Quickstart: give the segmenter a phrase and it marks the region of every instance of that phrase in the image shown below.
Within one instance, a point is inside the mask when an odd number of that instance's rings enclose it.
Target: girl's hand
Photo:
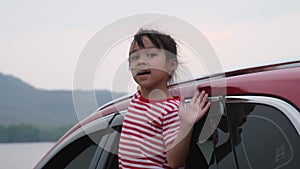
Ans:
[[[204,92],[206,91],[201,91],[201,93],[200,94],[198,90],[197,91],[192,98],[190,102],[191,103],[185,104],[183,100],[181,102],[179,108],[179,113],[180,121],[182,126],[191,127],[198,121],[201,119],[210,106],[210,102],[205,103],[208,97],[207,93]]]

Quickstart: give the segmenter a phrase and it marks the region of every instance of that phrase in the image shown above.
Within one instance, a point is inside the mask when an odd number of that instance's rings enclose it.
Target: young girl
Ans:
[[[128,168],[177,168],[183,166],[189,150],[189,145],[193,126],[204,114],[208,110],[210,103],[206,104],[207,94],[203,91],[199,94],[198,89],[189,104],[185,105],[180,97],[173,97],[168,90],[168,83],[171,79],[178,65],[177,54],[177,45],[173,38],[168,35],[152,30],[139,30],[131,44],[129,55],[129,62],[130,70],[134,79],[139,86],[139,90],[134,96],[129,106],[123,122],[123,126],[120,139],[119,148],[119,166],[121,169]]]

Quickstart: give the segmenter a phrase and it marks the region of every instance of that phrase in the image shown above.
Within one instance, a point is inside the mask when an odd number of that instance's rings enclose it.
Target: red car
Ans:
[[[173,85],[170,89],[174,95],[181,95],[188,102],[194,91],[196,85],[199,89],[203,89],[210,94],[212,105],[205,117],[195,124],[188,157],[186,161],[187,168],[216,169],[266,169],[275,168],[294,169],[299,168],[300,164],[300,57],[281,62],[232,71],[192,80]],[[34,168],[49,168],[53,169],[66,168],[118,169],[118,160],[117,153],[120,134],[122,126],[123,116],[126,112],[131,96],[108,103],[101,107],[93,114],[70,129],[40,161]]]

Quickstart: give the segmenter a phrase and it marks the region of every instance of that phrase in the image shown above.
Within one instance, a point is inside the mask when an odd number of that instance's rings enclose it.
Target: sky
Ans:
[[[214,49],[224,70],[253,65],[258,63],[297,56],[300,56],[299,40],[300,36],[300,0],[247,0],[243,1],[233,0],[224,1],[218,0],[211,1],[161,0],[144,1],[140,0],[117,1],[113,0],[108,1],[58,0],[45,1],[31,0],[13,0],[7,1],[1,0],[0,5],[0,72],[18,77],[37,88],[50,90],[73,89],[73,82],[76,66],[82,53],[86,46],[97,33],[107,26],[125,17],[129,17],[133,15],[148,13],[156,13],[169,15],[183,20],[191,24],[205,36]],[[110,88],[113,82],[107,77],[127,78],[127,75],[123,77],[118,76],[110,69],[117,69],[120,64],[111,59],[99,66],[97,72],[102,74],[95,74],[95,88],[100,89]],[[123,39],[107,55],[115,55],[127,57],[129,39]],[[193,59],[188,62],[193,64]]]

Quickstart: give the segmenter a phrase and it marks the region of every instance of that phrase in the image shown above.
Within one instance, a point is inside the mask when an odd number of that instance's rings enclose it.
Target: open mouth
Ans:
[[[138,76],[143,75],[147,75],[151,73],[151,71],[149,70],[142,70],[137,73]]]

